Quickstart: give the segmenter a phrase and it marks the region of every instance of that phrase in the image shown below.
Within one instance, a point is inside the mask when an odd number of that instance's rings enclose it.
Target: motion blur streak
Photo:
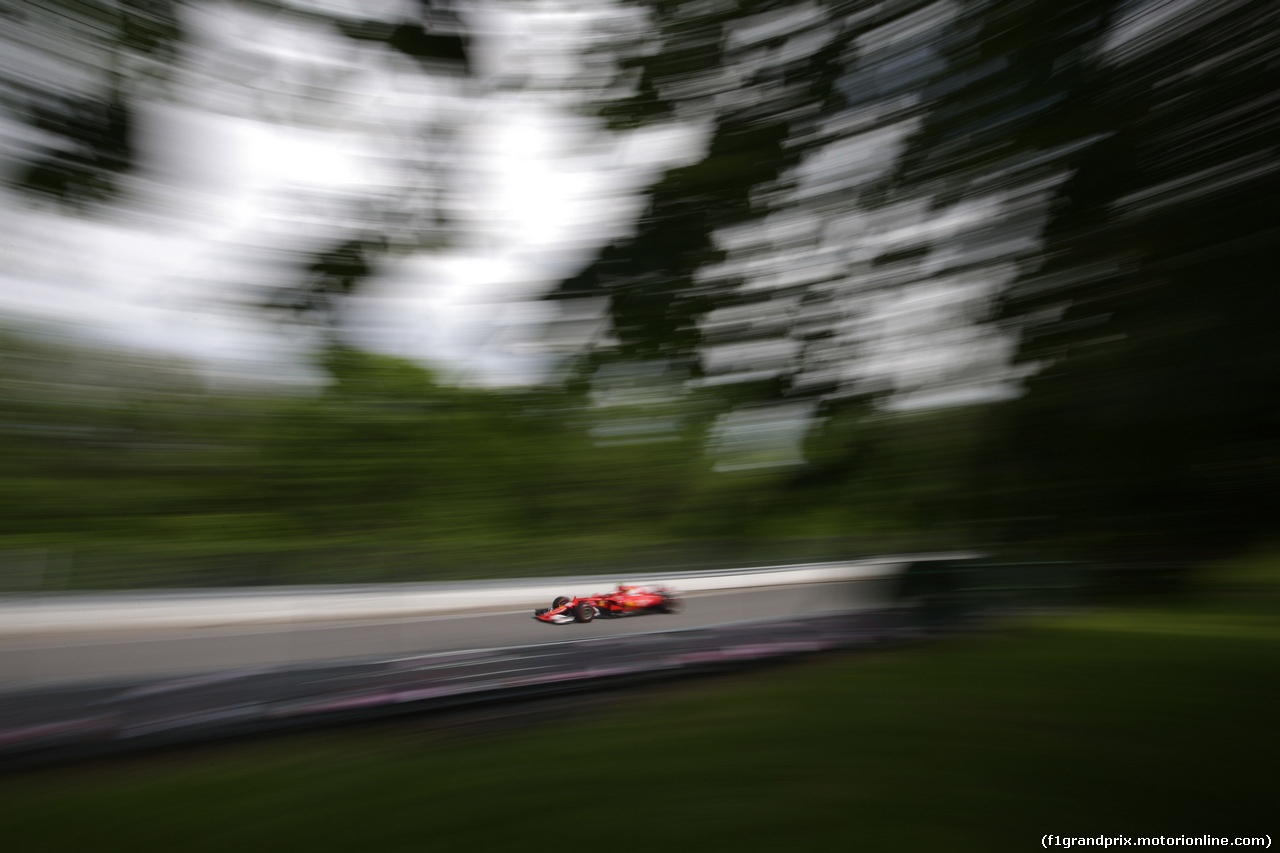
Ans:
[[[693,850],[828,849],[834,837],[897,850],[1019,850],[1050,832],[1242,838],[1274,833],[1275,708],[1280,701],[1280,346],[1280,205],[1280,4],[1272,0],[17,0],[0,6],[0,612],[35,616],[0,636],[0,764],[499,701],[503,729],[541,695],[579,719],[436,750],[409,732],[366,732],[174,757],[0,779],[0,849],[230,850],[245,844],[317,851],[481,847],[568,828],[617,849],[652,849],[656,835]],[[932,553],[879,580],[692,592],[681,612],[550,626],[531,617],[555,599],[668,576]],[[843,648],[823,660],[637,697],[591,723],[568,692]],[[419,583],[496,588],[589,577],[518,612],[404,611]]]
[[[0,585],[10,590],[416,579],[662,565],[743,565],[931,549],[1010,546],[1065,557],[1166,567],[1246,547],[1269,533],[1280,486],[1275,440],[1280,363],[1274,345],[1277,176],[1276,8],[1261,2],[1071,0],[514,2],[324,3],[307,0],[55,0],[9,7],[0,39],[0,174],[6,262],[0,270],[0,424],[8,457],[0,490]]]

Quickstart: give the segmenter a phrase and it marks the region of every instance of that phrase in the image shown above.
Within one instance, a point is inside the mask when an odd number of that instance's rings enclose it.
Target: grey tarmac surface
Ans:
[[[600,619],[588,624],[551,625],[533,620],[532,609],[491,613],[465,613],[357,623],[306,623],[158,631],[115,631],[52,637],[11,639],[0,642],[0,690],[166,676],[183,676],[226,669],[540,644],[814,614],[873,606],[884,603],[884,580],[823,583],[708,592],[687,596],[680,614],[648,614],[615,619]],[[596,589],[565,589],[565,594],[588,594]]]

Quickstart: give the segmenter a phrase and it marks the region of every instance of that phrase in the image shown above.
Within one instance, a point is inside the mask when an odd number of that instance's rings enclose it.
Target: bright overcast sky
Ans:
[[[704,127],[673,125],[626,133],[606,133],[597,121],[573,111],[583,95],[571,86],[585,77],[581,47],[594,21],[623,13],[606,2],[575,9],[559,3],[486,3],[470,14],[475,74],[471,80],[426,75],[410,60],[375,42],[354,42],[317,25],[263,17],[230,4],[186,6],[191,39],[170,95],[141,101],[138,137],[145,171],[123,203],[94,218],[74,217],[0,189],[5,264],[0,269],[0,315],[68,325],[84,336],[180,353],[224,372],[290,376],[305,370],[306,334],[284,329],[253,306],[268,288],[294,282],[307,254],[349,237],[363,210],[435,205],[452,221],[445,248],[396,254],[353,308],[351,335],[366,347],[439,365],[467,380],[502,384],[536,379],[541,361],[528,352],[536,321],[549,309],[536,298],[588,262],[594,250],[631,226],[640,208],[640,193],[663,169],[697,156],[705,142]],[[40,138],[0,113],[0,168],[8,178]],[[435,184],[435,196],[405,189]],[[445,138],[422,141],[431,129],[446,131]]]
[[[607,132],[588,106],[616,76],[610,49],[647,29],[637,7],[609,1],[482,0],[467,5],[473,75],[432,75],[382,42],[345,38],[324,19],[264,14],[234,0],[182,4],[188,38],[165,94],[136,93],[141,173],[128,181],[126,199],[92,218],[70,216],[4,188],[47,140],[0,110],[0,318],[59,323],[80,335],[189,356],[219,374],[287,378],[315,376],[308,364],[318,338],[261,307],[280,288],[298,284],[315,255],[354,237],[384,235],[392,249],[344,312],[346,338],[368,349],[430,363],[456,381],[497,384],[534,382],[550,364],[538,330],[554,308],[538,298],[588,264],[598,249],[633,228],[647,187],[666,169],[701,157],[710,134],[707,115],[626,132]],[[825,209],[810,200],[840,182],[848,195],[892,170],[918,117],[834,136],[792,171],[795,196],[760,222],[716,234],[731,250],[721,272],[765,293],[789,283],[833,279],[838,299],[831,320],[839,349],[810,365],[818,381],[858,388],[877,383],[897,391],[896,405],[933,405],[1011,393],[1007,337],[969,321],[1017,273],[1016,256],[1037,244],[1053,184],[1001,187],[947,206],[910,194],[881,209]],[[732,381],[755,370],[792,370],[801,343],[784,328],[775,339],[707,348],[708,381]],[[930,248],[891,291],[864,290],[868,262],[887,250],[922,245]],[[27,56],[20,64],[0,31],[0,70],[47,76],[66,91],[86,91],[92,80]],[[417,9],[417,0],[291,0],[339,14],[343,3],[394,22],[402,5]],[[796,51],[827,36],[810,6],[794,15]],[[891,44],[885,26],[864,36],[853,72],[873,74],[876,45]],[[419,242],[438,212],[450,222],[435,249]],[[732,37],[739,40],[763,33],[750,19]],[[762,298],[754,309],[776,316],[781,304]],[[932,29],[911,30],[928,47]],[[790,232],[812,235],[798,249]],[[726,68],[725,89],[739,90]]]

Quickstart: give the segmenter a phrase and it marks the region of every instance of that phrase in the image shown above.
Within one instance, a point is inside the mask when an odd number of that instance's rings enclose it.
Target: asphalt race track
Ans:
[[[284,624],[139,631],[80,632],[72,636],[17,637],[0,640],[0,690],[159,676],[180,676],[223,669],[282,665],[353,658],[369,658],[550,643],[583,638],[617,636],[874,607],[883,603],[884,580],[862,580],[700,592],[686,597],[680,614],[647,614],[615,619],[600,619],[588,624],[552,625],[533,620],[531,610],[437,615],[376,621]],[[607,583],[596,587],[565,589],[564,594],[587,594],[609,588]]]

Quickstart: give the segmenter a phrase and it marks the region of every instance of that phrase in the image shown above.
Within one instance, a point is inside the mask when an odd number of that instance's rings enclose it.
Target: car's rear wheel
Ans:
[[[673,595],[664,595],[658,609],[664,613],[677,613],[681,608],[681,603],[679,598]]]
[[[595,607],[587,603],[583,603],[574,608],[574,616],[576,621],[582,623],[590,622],[597,616],[597,611]]]
[[[552,605],[552,610],[560,607],[572,600],[571,598],[563,596],[555,598]]]

